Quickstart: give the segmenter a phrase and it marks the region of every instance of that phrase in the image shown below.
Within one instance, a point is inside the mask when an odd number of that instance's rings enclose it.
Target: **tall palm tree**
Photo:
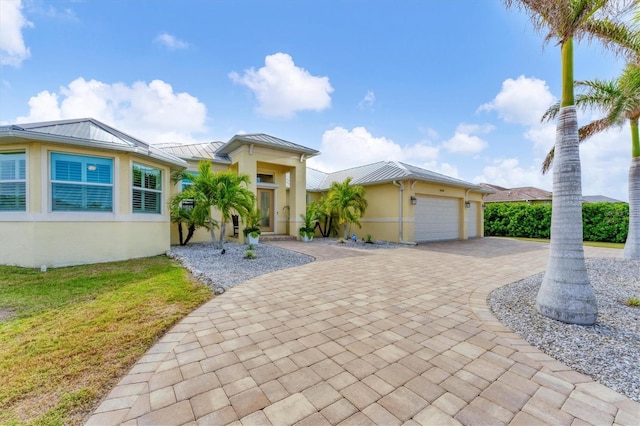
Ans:
[[[621,48],[609,39],[600,36],[626,29],[623,25],[617,24],[606,17],[598,19],[599,15],[607,11],[612,4],[621,5],[620,1],[610,0],[504,0],[507,7],[516,7],[528,14],[534,27],[539,30],[547,30],[545,42],[556,39],[561,48],[562,80],[562,93],[555,141],[556,164],[554,168],[552,209],[551,240],[548,265],[536,301],[536,309],[543,315],[563,322],[588,325],[594,324],[597,319],[597,302],[587,274],[582,243],[582,196],[577,117],[574,99],[573,52],[573,41],[585,38],[598,38],[614,51]]]
[[[638,121],[640,117],[640,66],[630,62],[618,79],[607,81],[597,80],[576,82],[576,86],[586,88],[585,92],[576,96],[576,106],[585,109],[596,109],[601,110],[605,113],[604,117],[595,120],[580,128],[579,133],[580,143],[596,134],[613,127],[621,126],[628,120],[630,124],[631,136],[631,151],[632,157],[629,173],[628,191],[629,195],[629,228],[624,250],[624,258],[636,260],[640,259],[640,140],[638,128]],[[548,109],[542,117],[542,121],[549,121],[557,116],[559,109],[559,102]],[[542,173],[547,173],[551,167],[554,157],[554,149],[552,148],[543,162]]]
[[[365,198],[365,189],[361,185],[351,185],[352,177],[347,177],[344,182],[333,182],[330,187],[327,198],[328,204],[337,217],[338,224],[343,226],[343,238],[347,239],[348,224],[353,223],[360,226],[359,220],[365,212],[368,204]]]

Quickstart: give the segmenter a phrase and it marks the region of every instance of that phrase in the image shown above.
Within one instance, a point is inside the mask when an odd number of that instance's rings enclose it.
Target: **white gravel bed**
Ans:
[[[539,274],[494,290],[488,297],[488,305],[499,320],[530,343],[557,360],[640,403],[640,307],[631,307],[624,304],[627,299],[640,296],[640,261],[604,258],[586,260],[589,277],[595,293],[598,305],[598,320],[594,326],[569,325],[544,317],[535,311],[535,299],[544,274]]]
[[[195,243],[184,246],[172,246],[166,255],[177,260],[197,278],[211,287],[217,294],[221,293],[226,289],[234,286],[256,276],[279,270],[302,265],[313,261],[314,257],[272,246],[260,244],[254,246],[256,258],[252,259],[243,258],[249,246],[235,243],[225,243],[225,251],[223,255],[220,249],[215,247],[210,243]]]

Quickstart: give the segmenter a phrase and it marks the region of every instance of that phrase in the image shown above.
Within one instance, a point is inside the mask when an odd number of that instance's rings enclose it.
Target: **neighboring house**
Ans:
[[[603,203],[601,202],[610,203],[624,203],[624,201],[619,200],[609,197],[601,195],[592,195],[590,196],[583,196],[583,203]]]
[[[499,186],[485,183],[481,183],[480,186],[486,189],[495,191],[493,194],[487,194],[484,198],[484,203],[517,203],[540,204],[551,204],[552,198],[552,193],[548,191],[534,187],[526,187],[506,188]]]
[[[185,170],[196,172],[199,160],[211,161],[215,171],[230,170],[251,176],[250,188],[256,195],[258,206],[263,212],[263,233],[297,235],[308,200],[316,199],[326,192],[331,182],[341,181],[350,176],[355,183],[366,187],[369,206],[362,220],[362,229],[351,228],[359,237],[370,233],[377,239],[400,242],[415,242],[473,238],[483,236],[482,198],[493,190],[399,162],[381,162],[329,174],[306,168],[306,160],[320,152],[306,147],[264,134],[235,135],[230,141],[188,145],[174,144],[149,145],[94,119],[77,119],[40,123],[0,126],[0,263],[31,267],[68,265],[118,260],[162,254],[177,240],[177,226],[170,224],[168,200],[190,182],[171,183],[171,172]],[[210,241],[208,233],[198,232],[193,241]],[[233,236],[233,226],[228,226],[230,240],[243,241],[242,233]]]

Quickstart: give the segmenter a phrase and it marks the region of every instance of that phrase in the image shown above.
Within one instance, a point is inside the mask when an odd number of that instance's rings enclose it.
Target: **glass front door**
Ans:
[[[261,212],[261,225],[262,231],[267,232],[273,232],[274,230],[273,204],[274,204],[274,189],[257,189],[258,201],[258,207]]]

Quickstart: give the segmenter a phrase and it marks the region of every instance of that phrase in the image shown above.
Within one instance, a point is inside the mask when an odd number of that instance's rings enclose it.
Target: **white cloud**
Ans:
[[[373,110],[373,106],[376,100],[374,92],[370,90],[368,90],[363,99],[359,102],[358,107],[362,110],[366,109],[369,110]]]
[[[150,83],[136,82],[130,86],[123,83],[108,84],[95,80],[88,81],[83,78],[78,78],[65,87],[61,87],[58,94],[43,90],[29,100],[30,111],[28,116],[16,118],[17,123],[26,122],[89,117],[95,118],[130,134],[135,137],[150,143],[171,142],[195,142],[193,134],[205,131],[206,106],[195,97],[187,93],[175,93],[171,85],[161,80],[154,80]]]
[[[477,153],[488,147],[488,143],[480,137],[470,134],[473,133],[480,133],[485,134],[494,130],[494,126],[486,124],[482,125],[472,125],[463,123],[458,126],[453,137],[441,144],[443,148],[452,153],[459,153],[464,154]]]
[[[24,28],[29,28],[34,25],[26,19],[22,12],[22,4],[20,0],[0,0],[0,65],[8,65],[16,67],[20,66],[22,62],[31,56],[29,48],[25,44],[22,32]]]
[[[288,118],[294,116],[296,112],[306,110],[320,111],[330,107],[331,103],[330,95],[334,90],[326,76],[321,77],[313,76],[303,68],[296,66],[291,56],[284,53],[277,53],[265,57],[265,66],[257,70],[253,68],[246,70],[242,76],[235,72],[229,74],[230,79],[235,83],[243,85],[252,90],[258,101],[257,111],[266,116]]]
[[[163,32],[154,38],[154,42],[170,50],[176,50],[185,49],[189,47],[189,43],[184,41],[180,40],[174,36],[165,32]]]
[[[493,165],[484,167],[482,174],[475,177],[472,181],[478,183],[484,182],[509,188],[525,186],[533,186],[549,190],[551,189],[551,175],[549,174],[543,176],[537,168],[533,166],[527,167],[521,167],[517,158],[509,158],[507,159],[500,159],[494,160]]]
[[[543,114],[556,100],[549,90],[548,86],[544,80],[533,78],[529,78],[521,75],[516,80],[509,78],[503,82],[501,90],[491,102],[486,103],[479,107],[478,111],[496,111],[505,122],[531,125],[539,123]]]
[[[404,147],[393,141],[384,137],[374,137],[365,127],[357,127],[350,130],[340,127],[336,127],[324,132],[320,150],[323,155],[309,159],[308,164],[312,167],[323,171],[330,172],[381,161],[406,161],[417,166],[419,162],[434,161],[438,156],[439,149],[424,142]]]

